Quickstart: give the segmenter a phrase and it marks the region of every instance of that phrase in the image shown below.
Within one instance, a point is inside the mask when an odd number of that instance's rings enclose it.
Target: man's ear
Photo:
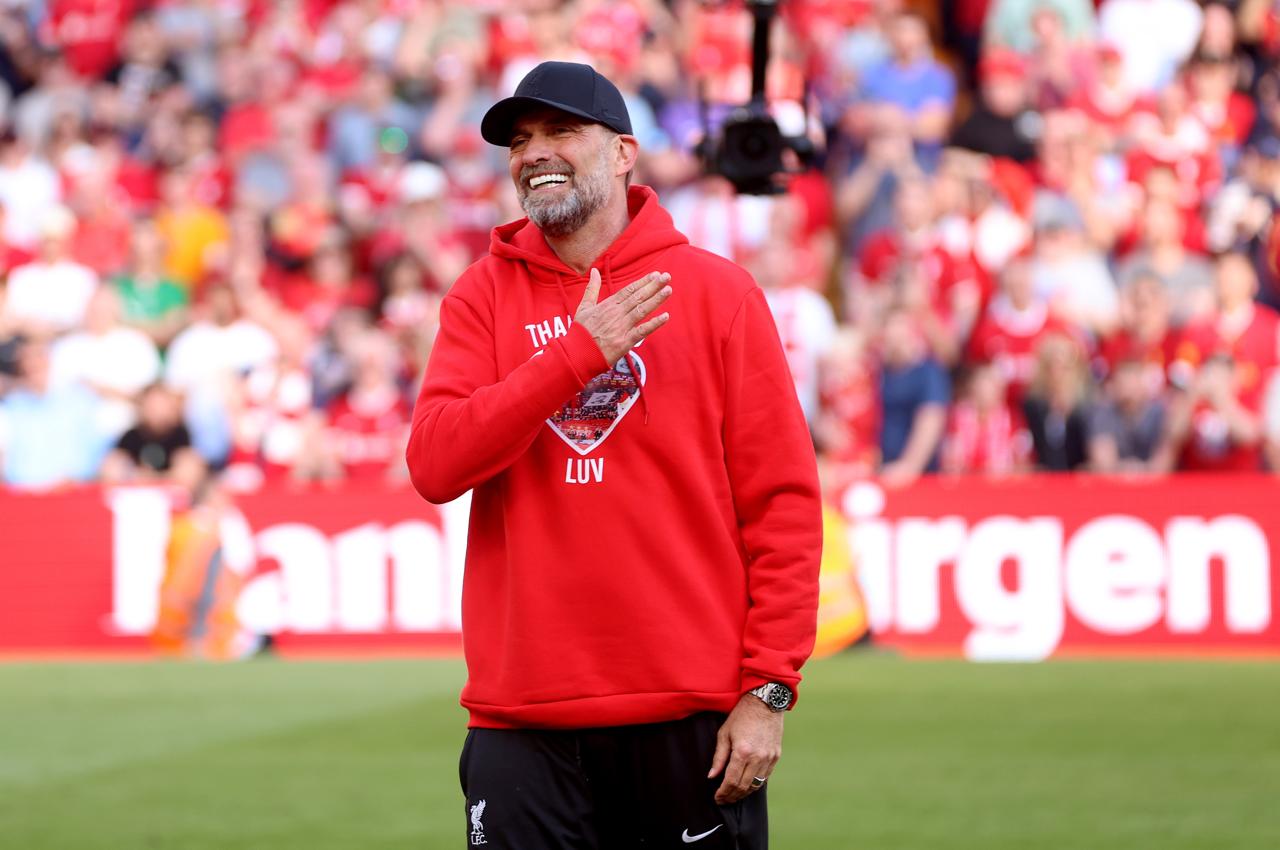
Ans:
[[[639,150],[638,140],[634,136],[626,134],[618,134],[617,139],[618,143],[615,158],[615,176],[621,176],[633,171],[637,162]]]

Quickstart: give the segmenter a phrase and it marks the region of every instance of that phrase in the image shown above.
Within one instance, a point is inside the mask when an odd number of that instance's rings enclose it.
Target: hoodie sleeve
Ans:
[[[724,428],[725,457],[740,533],[747,557],[749,606],[743,638],[744,653],[740,686],[743,692],[773,680],[797,689],[801,667],[811,653],[815,641],[822,534],[821,507],[813,447],[771,313],[760,288],[753,288],[744,299],[733,321],[724,350],[726,401]]]
[[[411,479],[419,494],[432,503],[446,503],[505,470],[531,445],[543,421],[608,366],[589,332],[574,323],[567,335],[556,339],[504,377],[499,377],[493,334],[493,316],[453,293],[442,302],[439,331],[414,410],[406,457]]]

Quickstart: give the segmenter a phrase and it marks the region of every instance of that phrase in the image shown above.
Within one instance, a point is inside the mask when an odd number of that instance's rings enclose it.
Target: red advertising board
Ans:
[[[1274,618],[1280,598],[1276,572],[1280,557],[1280,479],[1263,476],[1184,476],[1120,479],[1085,476],[1035,476],[1001,481],[936,478],[903,490],[885,491],[871,483],[854,484],[841,497],[873,631],[881,642],[908,650],[958,652],[978,660],[1034,660],[1065,652],[1280,654],[1280,628]]]
[[[281,651],[331,650],[422,651],[459,648],[461,580],[468,505],[465,498],[442,509],[423,502],[409,487],[343,487],[339,489],[268,488],[239,497],[220,521],[223,565],[241,575],[237,614],[247,632],[275,635]],[[0,493],[0,652],[107,652],[145,649],[156,620],[172,517],[172,499],[164,489],[126,487],[109,489],[88,488],[43,495]]]
[[[1279,654],[1280,480],[1262,476],[1190,476],[1137,480],[1045,476],[1010,480],[934,479],[894,492],[870,483],[854,484],[837,501],[849,521],[846,539],[827,540],[827,546],[848,546],[855,558],[875,640],[907,651],[942,652],[989,660],[1034,660],[1065,653]],[[456,651],[468,505],[466,498],[438,510],[407,488],[378,487],[301,490],[280,486],[239,497],[220,523],[223,563],[242,579],[235,607],[241,623],[249,632],[274,634],[282,651]],[[83,653],[146,650],[156,616],[172,517],[168,494],[150,488],[85,489],[41,495],[0,493],[0,653]]]

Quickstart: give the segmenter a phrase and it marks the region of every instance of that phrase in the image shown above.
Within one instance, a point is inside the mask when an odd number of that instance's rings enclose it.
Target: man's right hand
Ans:
[[[670,314],[666,312],[642,322],[670,296],[672,289],[667,283],[671,274],[653,272],[632,283],[600,302],[601,278],[598,269],[592,268],[584,294],[573,320],[589,331],[610,367],[627,354],[633,347],[668,321]]]

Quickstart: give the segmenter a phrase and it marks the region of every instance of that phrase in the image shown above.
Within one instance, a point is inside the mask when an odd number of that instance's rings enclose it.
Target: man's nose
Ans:
[[[522,152],[522,162],[526,165],[531,165],[545,161],[551,158],[552,152],[548,139],[541,136],[534,136],[527,141]]]

